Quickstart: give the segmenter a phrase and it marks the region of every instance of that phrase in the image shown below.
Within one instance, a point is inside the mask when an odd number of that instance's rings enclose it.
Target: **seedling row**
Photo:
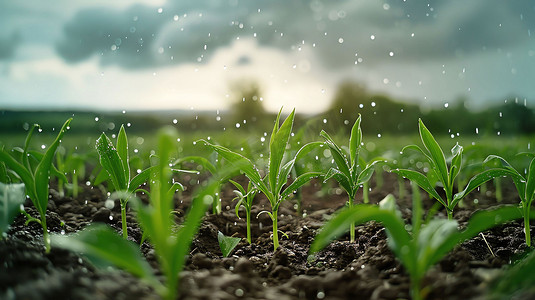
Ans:
[[[72,118],[66,121],[51,144],[43,152],[30,149],[32,137],[39,126],[30,127],[23,147],[0,150],[0,238],[5,238],[11,222],[21,213],[27,218],[27,223],[34,222],[42,226],[44,250],[47,254],[54,247],[68,249],[97,261],[105,261],[137,276],[154,288],[163,299],[177,299],[179,278],[185,265],[192,241],[207,211],[213,214],[222,213],[221,196],[223,187],[231,185],[234,189],[235,216],[245,215],[247,244],[255,243],[251,231],[251,220],[265,213],[271,219],[273,252],[280,247],[279,215],[281,205],[291,199],[296,202],[297,211],[301,216],[300,190],[312,181],[321,183],[327,188],[334,185],[343,190],[347,198],[346,206],[321,228],[310,247],[309,261],[314,261],[315,255],[331,242],[349,232],[348,243],[356,243],[356,226],[371,221],[380,222],[386,230],[388,246],[404,267],[410,279],[412,299],[424,299],[429,287],[422,285],[422,281],[429,269],[460,244],[495,226],[516,220],[523,220],[526,247],[531,247],[530,219],[535,218],[531,205],[535,195],[535,152],[518,152],[513,164],[497,153],[482,157],[475,147],[456,144],[450,151],[445,151],[420,119],[417,125],[421,143],[387,151],[372,158],[363,137],[360,115],[355,121],[348,137],[333,137],[323,129],[316,140],[306,143],[301,140],[301,135],[293,133],[295,110],[282,120],[281,112],[277,115],[271,134],[262,138],[267,144],[260,154],[223,146],[210,137],[192,142],[209,155],[177,157],[177,143],[180,139],[173,127],[164,128],[157,134],[157,150],[150,153],[145,163],[130,148],[125,126],[121,126],[114,140],[104,133],[95,141],[95,150],[84,154],[60,152],[62,140],[67,138]],[[73,235],[49,234],[47,226],[47,207],[51,182],[62,193],[70,193],[76,198],[80,184],[104,188],[110,198],[119,200],[121,212],[121,232],[102,224],[92,224]],[[488,210],[475,212],[462,229],[455,217],[455,210],[469,194],[486,188],[489,182],[494,183],[498,202],[503,181],[511,180],[518,193],[518,205],[500,205]],[[369,181],[373,175],[378,186],[386,172],[398,175],[398,197],[412,196],[412,209],[409,221],[402,218],[393,195],[388,195],[377,204],[369,204]],[[142,242],[148,241],[156,252],[163,279],[157,275],[141,253],[138,245],[129,240],[126,216],[128,210],[132,210],[143,233]],[[179,182],[183,178],[201,178],[208,178],[196,184],[189,210],[183,224],[174,222],[176,199],[191,183]],[[242,239],[219,232],[218,241],[224,256],[229,256]],[[89,181],[83,182],[89,172],[85,163],[91,157],[99,158]],[[22,206],[28,197],[39,214],[38,218],[30,216]],[[270,205],[256,215],[250,215],[260,196]],[[424,210],[419,192],[427,194],[435,203],[429,211]],[[412,191],[405,191],[405,180],[410,180]],[[363,198],[356,199],[359,191]]]

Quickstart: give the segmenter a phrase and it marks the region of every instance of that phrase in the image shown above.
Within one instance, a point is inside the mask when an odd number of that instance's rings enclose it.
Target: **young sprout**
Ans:
[[[393,196],[389,195],[377,205],[361,204],[343,209],[338,215],[325,224],[309,249],[312,254],[322,250],[331,240],[345,232],[350,224],[361,224],[373,220],[382,223],[386,229],[388,246],[401,262],[409,274],[411,282],[411,291],[412,299],[417,300],[424,298],[421,288],[422,280],[429,269],[457,245],[477,235],[481,232],[497,225],[523,217],[521,210],[512,206],[505,206],[492,210],[477,212],[472,216],[464,230],[459,231],[457,221],[446,219],[434,219],[425,225],[421,220],[421,209],[413,210],[412,226],[406,226],[397,207]],[[418,196],[412,201],[419,201]],[[421,208],[421,203],[414,206]]]
[[[33,218],[28,215],[28,222],[34,221],[40,224],[43,229],[43,237],[46,253],[50,253],[50,240],[46,220],[46,213],[49,195],[49,182],[51,174],[66,181],[65,175],[57,171],[53,164],[53,159],[56,151],[65,133],[68,129],[73,118],[69,118],[63,125],[54,141],[44,154],[36,152],[29,152],[28,149],[33,131],[39,125],[34,125],[30,130],[27,136],[24,148],[22,152],[22,163],[20,163],[11,156],[8,152],[3,149],[0,150],[0,160],[8,167],[20,177],[20,179],[24,184],[26,189],[26,193],[29,197],[39,213],[39,219]],[[34,170],[29,160],[30,156],[38,160],[38,163]]]
[[[218,242],[223,255],[223,257],[228,257],[229,255],[239,243],[241,239],[241,238],[225,236],[220,230],[218,233]]]
[[[280,127],[279,121],[282,110],[278,113],[270,140],[269,147],[269,165],[264,178],[262,178],[258,170],[251,160],[238,153],[232,151],[222,146],[212,144],[206,141],[203,142],[210,147],[231,164],[245,174],[253,184],[256,189],[265,194],[270,203],[271,208],[271,212],[265,211],[270,217],[273,223],[273,239],[274,251],[278,248],[279,244],[278,233],[278,212],[280,204],[290,196],[295,191],[314,177],[322,176],[321,172],[308,172],[300,175],[290,184],[284,188],[287,183],[291,171],[296,161],[300,156],[321,145],[321,143],[310,143],[302,147],[291,160],[283,165],[283,159],[292,129],[294,120],[295,110],[293,110]]]
[[[163,299],[173,300],[177,298],[179,280],[179,276],[184,266],[193,238],[199,227],[202,217],[213,200],[213,195],[219,184],[218,180],[213,181],[195,194],[184,224],[178,228],[172,220],[172,212],[174,208],[173,195],[167,192],[171,189],[171,175],[172,171],[168,163],[171,152],[174,148],[175,134],[171,127],[161,132],[159,136],[159,155],[160,159],[158,165],[151,167],[151,193],[149,199],[149,205],[145,205],[136,197],[131,198],[137,211],[137,218],[149,241],[154,247],[165,280],[162,284],[154,274],[150,266],[141,253],[138,245],[121,237],[111,228],[105,225],[91,225],[76,234],[66,236],[62,235],[53,235],[52,240],[54,246],[81,253],[96,262],[107,262],[125,270],[141,278],[153,287]]]
[[[251,230],[251,215],[252,203],[258,191],[254,186],[250,180],[248,184],[247,193],[242,185],[232,180],[228,180],[238,189],[233,192],[237,195],[233,200],[239,200],[235,207],[235,212],[237,217],[240,218],[239,213],[239,209],[242,205],[246,211],[246,220],[247,240],[250,245],[252,243]]]
[[[324,182],[333,177],[348,194],[348,200],[347,204],[349,208],[353,207],[356,194],[359,188],[370,179],[375,169],[374,165],[381,161],[379,160],[374,160],[367,164],[360,155],[362,136],[362,132],[360,126],[361,118],[360,113],[352,128],[349,143],[349,155],[340,147],[334,141],[323,129],[320,134],[325,139],[325,143],[330,149],[333,157],[336,164],[337,168],[331,168],[324,177]],[[355,242],[355,229],[354,224],[350,224],[350,241]]]
[[[408,149],[413,149],[423,154],[431,166],[431,171],[426,175],[413,170],[405,169],[395,169],[391,171],[416,183],[432,197],[441,203],[446,208],[448,219],[453,219],[453,211],[458,202],[466,196],[470,192],[485,182],[497,177],[508,175],[508,171],[496,168],[484,171],[473,176],[463,191],[454,195],[454,185],[455,179],[460,172],[462,167],[462,161],[463,147],[457,144],[451,149],[452,156],[450,168],[448,168],[445,156],[441,148],[431,133],[426,127],[421,119],[419,121],[419,130],[422,143],[427,151],[425,151],[418,146],[414,145],[405,146],[402,151],[403,152]],[[434,182],[438,180],[442,184],[442,188],[445,193],[445,199],[436,191]]]
[[[502,163],[501,168],[507,171],[509,176],[511,177],[516,188],[521,201],[522,211],[523,211],[525,239],[527,246],[531,246],[530,223],[530,212],[532,203],[535,198],[535,154],[530,154],[532,157],[527,170],[527,174],[524,176],[514,168],[502,157],[495,155],[491,155],[487,157],[484,163],[497,159]]]
[[[99,161],[103,168],[107,172],[101,172],[93,184],[109,179],[114,188],[119,194],[121,210],[121,217],[123,237],[126,239],[128,237],[126,217],[126,206],[128,201],[135,192],[137,188],[147,181],[153,168],[153,167],[148,168],[131,178],[129,162],[128,145],[127,137],[123,124],[118,133],[116,146],[114,146],[110,139],[103,132],[96,142],[96,148],[99,155]]]

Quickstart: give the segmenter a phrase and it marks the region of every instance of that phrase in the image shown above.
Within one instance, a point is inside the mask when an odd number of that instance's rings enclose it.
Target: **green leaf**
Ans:
[[[239,243],[241,240],[241,238],[231,237],[226,236],[220,231],[218,231],[218,239],[219,245],[223,255],[223,257],[228,257],[228,256]]]
[[[40,213],[41,217],[44,217],[45,215],[48,202],[49,189],[49,180],[51,167],[55,152],[60,143],[63,136],[67,130],[73,118],[69,118],[64,124],[60,130],[55,140],[49,147],[45,153],[44,157],[39,163],[36,169],[35,174],[35,193],[36,199],[32,199],[33,203],[36,207]]]
[[[379,160],[377,160],[368,164],[358,175],[356,183],[358,185],[360,185],[368,181],[369,181],[375,170],[375,165],[380,162],[383,162]]]
[[[24,202],[26,198],[25,187],[23,183],[17,184],[5,184],[0,181],[0,240],[4,238],[4,233],[8,230],[11,223],[20,212],[21,210],[21,206]]]
[[[361,120],[361,116],[360,113],[352,128],[349,142],[349,146],[350,160],[352,166],[355,166],[357,163],[357,153],[359,148],[360,148],[362,137],[362,131],[360,127]]]
[[[327,133],[323,130],[319,133],[326,141],[327,146],[331,149],[331,153],[336,164],[340,172],[342,172],[347,178],[351,178],[350,168],[346,158],[344,155],[342,150]]]
[[[531,202],[535,196],[535,158],[533,158],[530,163],[528,170],[527,179],[526,183],[525,198],[528,203],[532,203]]]
[[[155,170],[157,166],[152,166],[144,170],[132,178],[132,179],[128,185],[128,193],[132,193],[142,185],[147,182],[150,177],[151,173]]]
[[[262,179],[258,171],[250,160],[241,155],[226,148],[218,145],[214,145],[202,140],[205,144],[209,146],[225,159],[233,166],[243,172],[253,183],[258,189],[268,197],[270,197],[271,194],[266,185]]]
[[[148,263],[143,257],[137,245],[123,238],[108,226],[101,224],[93,224],[74,234],[66,236],[57,234],[53,234],[51,237],[52,246],[69,250],[87,256],[91,261],[102,262],[109,262],[115,266],[125,270],[136,276],[153,282],[157,282]]]
[[[282,189],[282,188],[286,183],[291,171],[294,166],[296,161],[297,161],[303,156],[307,154],[314,149],[321,147],[325,143],[319,142],[311,142],[301,147],[297,152],[294,158],[282,167],[279,173],[279,180],[276,191],[277,195]],[[286,178],[286,180],[283,179]]]
[[[124,126],[122,124],[117,137],[117,143],[116,148],[119,156],[122,162],[125,181],[128,183],[130,180],[130,170],[129,163],[128,146],[128,142],[127,137]]]
[[[282,193],[280,199],[281,202],[285,199],[292,193],[308,182],[313,178],[316,178],[323,175],[323,173],[319,172],[309,172],[301,175],[296,178]]]
[[[518,180],[522,180],[519,174],[515,171],[511,171],[510,169],[502,168],[496,168],[492,169],[489,169],[475,175],[471,178],[469,182],[466,186],[464,190],[454,195],[453,200],[451,204],[452,207],[449,209],[453,209],[461,199],[462,199],[469,193],[478,187],[482,184],[494,178],[506,176],[509,176]]]
[[[125,176],[124,166],[122,161],[117,151],[114,147],[110,139],[103,133],[96,142],[96,148],[99,155],[99,159],[102,166],[106,171],[110,177],[111,181],[114,186],[115,190],[127,190],[128,186]]]
[[[33,133],[36,128],[38,129],[41,127],[37,124],[33,124],[31,128],[29,130],[25,141],[25,145],[22,154],[22,158],[23,164],[28,171],[31,171],[31,168],[28,159],[28,154],[27,156],[28,150]]]
[[[291,113],[286,119],[280,127],[278,127],[278,122],[282,109],[281,110],[277,118],[273,132],[271,137],[269,146],[270,150],[269,161],[269,172],[268,176],[269,180],[269,184],[272,192],[276,191],[279,180],[286,181],[286,178],[279,178],[279,172],[284,154],[287,146],[293,125],[295,110],[294,108]]]
[[[438,201],[445,207],[448,207],[446,203],[440,196],[430,182],[426,176],[416,171],[405,169],[396,169],[391,171],[395,173],[414,182]]]
[[[438,175],[440,179],[447,189],[450,189],[445,185],[449,185],[448,172],[447,166],[444,154],[442,150],[429,130],[425,126],[422,120],[419,118],[419,127],[421,139],[424,145],[429,152],[432,162],[434,166],[437,170]]]
[[[454,180],[459,173],[461,169],[462,159],[463,147],[461,146],[457,143],[451,150],[453,156],[452,161],[452,163],[449,176],[449,181],[450,187],[454,182]]]
[[[328,172],[324,175],[324,179],[323,181],[324,183],[328,181],[329,179],[334,178],[342,187],[348,193],[351,198],[355,195],[352,195],[353,191],[353,187],[349,178],[344,174],[337,169],[333,168],[330,168]]]
[[[430,267],[444,256],[449,250],[447,252],[439,251],[444,243],[451,237],[459,234],[457,221],[445,219],[433,219],[420,230],[418,238],[418,249],[417,260],[419,267],[419,272],[423,275]]]
[[[25,185],[26,187],[26,192],[32,200],[32,202],[35,197],[35,184],[33,176],[22,164],[18,162],[10,155],[4,149],[0,149],[0,161],[4,162],[6,166],[17,174]]]
[[[216,167],[207,159],[203,157],[197,156],[186,156],[188,157],[181,158],[177,160],[172,164],[175,165],[181,164],[185,162],[192,162],[197,164],[201,166],[212,174],[216,174]]]

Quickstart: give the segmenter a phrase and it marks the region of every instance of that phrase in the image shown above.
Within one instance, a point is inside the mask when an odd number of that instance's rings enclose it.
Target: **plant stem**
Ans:
[[[403,199],[405,196],[405,186],[404,179],[398,176],[398,187],[399,199]]]
[[[495,196],[498,202],[502,202],[503,198],[501,186],[501,180],[499,177],[495,177],[497,178],[494,178],[495,190]]]
[[[447,208],[446,208],[448,220],[453,220],[453,211]]]
[[[368,204],[369,202],[369,181],[367,181],[363,183],[363,203]]]
[[[420,279],[415,278],[411,278],[411,288],[410,292],[412,299],[413,300],[420,300],[422,299],[421,295],[420,286]]]
[[[126,216],[126,202],[123,202],[123,200],[120,200],[121,208],[121,220],[122,224],[123,238],[127,239],[128,237],[127,227]]]
[[[47,229],[46,218],[47,217],[43,215],[41,218],[41,225],[43,229],[43,239],[45,247],[45,253],[50,253],[51,249],[50,240],[50,236]]]
[[[276,209],[272,211],[273,230],[273,239],[274,251],[279,247],[278,230],[277,223],[278,209]]]
[[[350,225],[350,241],[352,244],[355,240],[355,224],[352,222]],[[355,197],[350,197],[348,200],[348,208],[351,209],[353,205],[353,198]]]
[[[530,223],[530,205],[528,205],[524,202],[522,203],[523,207],[524,227],[526,243],[529,248],[531,245]]]
[[[250,209],[246,209],[246,220],[247,228],[246,226],[247,232],[247,240],[250,245],[252,242],[251,233],[251,229],[250,212],[251,214]]]

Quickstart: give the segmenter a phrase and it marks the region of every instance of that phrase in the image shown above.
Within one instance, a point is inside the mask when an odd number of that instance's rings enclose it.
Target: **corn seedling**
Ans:
[[[232,180],[228,180],[238,189],[233,192],[237,195],[233,200],[238,200],[238,201],[235,207],[235,212],[237,217],[240,218],[239,213],[239,208],[243,206],[246,212],[246,220],[247,240],[250,245],[252,243],[251,230],[251,215],[252,203],[258,191],[254,186],[251,181],[249,181],[247,191],[242,187],[242,185]]]
[[[417,145],[410,145],[403,148],[402,153],[409,149],[416,150],[425,156],[431,167],[431,171],[427,173],[427,176],[417,171],[406,169],[395,169],[391,171],[416,183],[432,197],[442,204],[446,208],[448,219],[453,219],[453,211],[459,201],[476,188],[491,179],[507,175],[507,172],[502,169],[490,169],[477,174],[472,177],[463,191],[454,195],[454,185],[455,179],[461,170],[462,162],[463,147],[457,144],[451,149],[452,157],[450,167],[448,167],[444,153],[429,130],[425,126],[421,119],[419,121],[419,130],[422,143],[427,151],[425,151]],[[440,182],[445,193],[445,200],[437,191],[434,184],[437,180]]]
[[[348,200],[347,205],[349,208],[353,207],[356,194],[359,188],[369,181],[375,169],[375,166],[380,160],[374,160],[367,164],[360,155],[362,139],[362,132],[360,127],[361,119],[360,114],[352,128],[349,143],[349,155],[340,147],[334,141],[323,129],[320,134],[325,140],[325,144],[331,149],[332,156],[337,168],[330,168],[324,178],[324,182],[333,177],[348,194]],[[354,224],[350,224],[350,241],[354,243],[355,237],[355,229]]]
[[[9,227],[11,223],[18,214],[23,210],[22,206],[26,198],[25,191],[25,187],[23,183],[17,184],[5,184],[1,182],[0,183],[0,240],[4,238]]]
[[[147,181],[150,175],[152,168],[148,168],[131,178],[129,162],[128,145],[127,136],[123,125],[121,127],[117,139],[116,147],[104,133],[96,140],[96,148],[99,155],[99,161],[105,171],[100,173],[95,183],[105,180],[105,178],[109,178],[111,183],[120,196],[121,217],[123,237],[126,239],[128,236],[126,218],[126,208],[129,198],[133,195],[137,188]]]
[[[277,222],[279,206],[285,200],[295,191],[313,178],[321,175],[321,172],[308,172],[300,175],[290,184],[284,189],[291,171],[296,161],[302,155],[307,153],[315,147],[319,147],[321,143],[310,143],[302,147],[290,161],[283,165],[283,159],[292,129],[293,125],[295,111],[294,109],[279,127],[279,122],[282,109],[278,113],[270,140],[269,147],[269,165],[264,178],[262,178],[258,170],[251,160],[238,153],[234,152],[227,148],[204,141],[205,144],[209,146],[233,166],[245,174],[253,184],[256,189],[265,194],[270,203],[271,208],[271,212],[265,211],[270,217],[273,223],[273,243],[275,251],[279,245]]]
[[[223,255],[223,257],[228,257],[229,255],[239,243],[241,239],[241,238],[225,236],[223,233],[219,231],[218,234],[218,242]]]
[[[171,178],[172,171],[167,162],[176,140],[174,131],[169,129],[159,134],[159,163],[150,169],[151,177],[151,193],[149,199],[149,205],[145,205],[137,198],[132,198],[140,225],[147,234],[149,242],[153,245],[165,280],[163,284],[158,281],[148,263],[141,254],[138,246],[132,242],[120,237],[113,229],[104,225],[92,225],[76,234],[67,236],[54,235],[52,240],[54,246],[60,247],[84,254],[92,261],[104,261],[123,269],[141,278],[154,287],[157,292],[165,299],[176,299],[178,291],[178,285],[179,275],[183,268],[193,237],[197,231],[203,215],[213,200],[213,194],[219,184],[217,181],[212,181],[201,191],[196,193],[184,224],[178,228],[172,221],[172,212],[174,207],[172,194],[167,193],[172,187]]]
[[[492,210],[477,212],[472,216],[464,230],[459,231],[457,221],[446,219],[434,219],[425,225],[421,223],[421,209],[413,210],[413,226],[406,226],[397,207],[393,196],[389,195],[381,201],[379,206],[364,204],[356,205],[351,208],[346,208],[335,217],[325,224],[309,249],[312,254],[324,248],[331,240],[345,232],[350,224],[360,224],[370,221],[381,222],[386,229],[387,235],[387,241],[390,248],[401,262],[409,274],[411,282],[411,291],[412,299],[418,300],[424,298],[426,287],[421,290],[421,282],[428,270],[458,244],[477,235],[481,232],[497,225],[517,219],[522,218],[522,211],[516,207],[506,206]],[[414,206],[421,208],[421,203]]]
[[[47,227],[46,218],[46,213],[49,195],[49,182],[51,173],[66,180],[65,176],[57,171],[52,162],[57,148],[61,142],[63,136],[68,129],[72,118],[69,118],[63,125],[56,138],[44,154],[38,153],[33,153],[33,157],[39,161],[35,169],[32,168],[29,161],[30,154],[28,149],[33,130],[39,126],[35,124],[30,130],[26,139],[25,146],[23,150],[22,163],[20,163],[11,156],[8,152],[3,149],[0,150],[0,161],[4,162],[6,166],[13,170],[25,185],[26,193],[32,201],[39,213],[39,219],[29,218],[29,221],[34,221],[40,224],[43,230],[43,237],[46,253],[50,253],[50,239]]]
[[[527,246],[531,246],[530,223],[530,214],[532,202],[535,198],[535,155],[529,154],[533,157],[530,162],[527,170],[527,174],[524,176],[514,168],[503,158],[499,156],[493,155],[488,156],[485,163],[495,159],[500,161],[502,165],[501,168],[507,171],[513,182],[516,188],[521,201],[524,219],[524,226],[525,238]]]

